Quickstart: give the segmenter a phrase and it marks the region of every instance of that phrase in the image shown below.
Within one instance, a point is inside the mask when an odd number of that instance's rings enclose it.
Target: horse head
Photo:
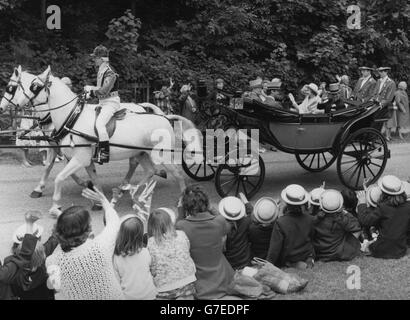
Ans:
[[[22,66],[18,66],[18,68],[15,68],[9,81],[6,87],[6,89],[0,103],[0,112],[6,111],[8,107],[13,106],[15,107],[24,106],[29,100],[27,96],[30,82],[36,77],[22,70]]]

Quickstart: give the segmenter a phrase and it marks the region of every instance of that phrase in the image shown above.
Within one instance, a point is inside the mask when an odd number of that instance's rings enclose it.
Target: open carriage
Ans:
[[[239,129],[259,129],[259,142],[263,145],[272,146],[284,152],[294,154],[297,161],[301,167],[310,172],[320,172],[328,168],[336,162],[338,176],[343,185],[354,190],[360,190],[365,179],[373,183],[382,175],[390,154],[386,141],[381,132],[382,125],[387,119],[385,109],[372,102],[359,105],[351,103],[348,108],[327,114],[311,114],[303,115],[290,111],[265,105],[253,100],[232,99],[230,107],[224,107],[218,116],[225,120],[224,129],[232,128]],[[262,158],[259,154],[259,159],[246,160],[238,158],[236,162],[227,162],[217,165],[209,162],[190,166],[185,165],[184,169],[189,176],[198,181],[212,180],[215,176],[215,187],[220,196],[236,195],[241,191],[249,198],[253,197],[262,186],[265,175],[265,166]],[[255,167],[255,161],[257,165],[257,170],[246,170],[251,166]]]

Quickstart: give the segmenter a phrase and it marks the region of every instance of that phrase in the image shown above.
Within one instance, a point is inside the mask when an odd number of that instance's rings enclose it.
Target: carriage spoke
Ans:
[[[360,165],[358,162],[357,165],[355,169],[353,171],[349,178],[349,181],[351,181],[355,174],[358,169],[359,167],[360,169]]]
[[[359,168],[359,172],[358,172],[355,186],[357,187],[359,183],[360,175],[360,174],[362,170],[363,165],[360,165]]]
[[[245,182],[249,184],[254,188],[256,188],[256,185],[255,185],[249,181],[249,179]]]
[[[309,165],[309,167],[312,167],[312,163],[313,163],[315,158],[315,154],[313,154],[312,159]]]
[[[241,181],[238,181],[237,184],[235,195],[236,197],[239,193],[239,189],[240,183],[239,182]]]
[[[327,166],[328,162],[326,158],[324,153],[322,153],[322,156]]]
[[[350,167],[344,171],[343,170],[343,174],[347,173],[349,171],[357,164],[359,163],[356,161],[355,162],[351,167]]]
[[[376,176],[373,172],[368,165],[369,164],[365,164],[365,165],[372,175],[374,179],[375,176],[376,178]]]
[[[354,160],[344,161],[346,162],[341,162],[341,165],[349,164],[354,162],[358,162],[357,161],[355,158]]]
[[[201,167],[201,165],[199,165],[197,170],[194,175],[197,176],[198,173]]]
[[[309,154],[307,155],[306,156],[302,161],[302,162],[306,162],[304,161],[311,155]]]
[[[373,165],[378,167],[381,168],[382,168],[382,165],[377,164],[372,162],[371,160],[369,164],[369,165]]]
[[[232,182],[233,180],[234,182],[236,177],[234,177],[234,178],[228,181],[221,184],[221,188],[222,187],[227,184]]]
[[[241,180],[242,187],[245,194],[246,198],[248,197],[248,193],[243,180]]]
[[[232,190],[234,188],[235,184],[233,183],[232,185],[226,193],[227,194],[229,194]]]

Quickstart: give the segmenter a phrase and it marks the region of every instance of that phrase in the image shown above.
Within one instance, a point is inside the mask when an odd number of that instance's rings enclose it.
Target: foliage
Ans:
[[[407,0],[358,0],[362,13],[362,30],[349,30],[346,25],[348,15],[347,8],[351,1],[345,0],[204,0],[178,0],[170,2],[165,0],[112,2],[108,0],[70,1],[56,0],[55,4],[61,6],[63,30],[59,31],[48,31],[38,15],[39,2],[0,0],[0,20],[2,24],[0,31],[0,86],[4,87],[14,65],[22,64],[34,72],[39,72],[51,63],[54,74],[71,77],[77,88],[95,81],[95,72],[88,55],[96,45],[102,43],[110,47],[113,64],[121,76],[121,88],[129,94],[128,88],[142,77],[152,81],[162,81],[172,77],[180,84],[187,82],[195,83],[199,78],[205,79],[211,84],[214,79],[221,77],[234,87],[244,88],[249,80],[259,75],[268,78],[281,77],[287,91],[292,91],[306,82],[317,81],[333,82],[335,74],[348,74],[354,79],[358,77],[357,66],[364,64],[374,66],[387,65],[392,67],[392,77],[399,81],[408,79],[410,72],[410,43],[409,39],[410,5]]]

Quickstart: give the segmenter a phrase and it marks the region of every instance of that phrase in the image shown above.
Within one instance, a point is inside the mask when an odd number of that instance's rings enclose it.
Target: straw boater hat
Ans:
[[[258,88],[262,88],[262,84],[263,80],[259,78],[258,79],[252,80],[249,82],[249,85],[251,89]]]
[[[333,84],[329,84],[329,92],[332,93],[339,93],[340,91],[340,84],[338,83],[331,83]]]
[[[173,210],[169,208],[162,207],[155,210],[160,210],[166,212],[170,217],[173,224],[177,223],[176,222],[176,214]]]
[[[317,95],[319,91],[317,90],[319,90],[317,85],[313,83],[310,83],[307,87],[311,90]]]
[[[269,224],[277,220],[279,214],[278,205],[274,199],[267,197],[263,197],[257,201],[254,207],[253,214],[255,219],[259,222],[263,224]]]
[[[368,70],[373,71],[373,68],[371,68],[366,66],[363,66],[359,67],[359,70]]]
[[[378,181],[378,184],[381,190],[385,193],[389,195],[399,195],[403,193],[404,191],[404,187],[402,181],[398,178],[392,175],[387,175]]]
[[[26,224],[24,224],[22,225],[16,229],[12,236],[12,240],[14,243],[21,244],[23,240],[26,233]],[[42,236],[44,228],[42,226],[35,223],[33,225],[33,235],[34,235],[38,238],[40,238]]]
[[[389,71],[392,69],[389,67],[380,67],[376,70],[380,72],[383,71]]]
[[[228,220],[234,221],[239,220],[245,216],[246,212],[245,206],[242,201],[238,198],[231,196],[222,199],[219,204],[219,212],[222,216]]]
[[[331,189],[329,189],[322,193],[322,194],[320,198],[320,209],[326,213],[335,213],[341,211],[343,208],[343,204],[344,202],[342,194],[339,191]]]
[[[309,200],[309,195],[306,191],[302,186],[295,184],[294,184],[287,186],[281,193],[281,197],[285,203],[292,205],[302,205],[308,202]]]
[[[310,193],[309,200],[309,201],[312,205],[319,206],[320,206],[320,197],[323,193],[325,190],[325,189],[321,187],[313,189]]]
[[[377,204],[382,194],[382,190],[380,188],[377,184],[373,184],[368,187],[366,191],[366,199],[368,204],[373,207],[377,207],[378,206]]]
[[[408,201],[410,198],[410,183],[406,181],[403,181],[403,185],[404,191],[406,194]]]

